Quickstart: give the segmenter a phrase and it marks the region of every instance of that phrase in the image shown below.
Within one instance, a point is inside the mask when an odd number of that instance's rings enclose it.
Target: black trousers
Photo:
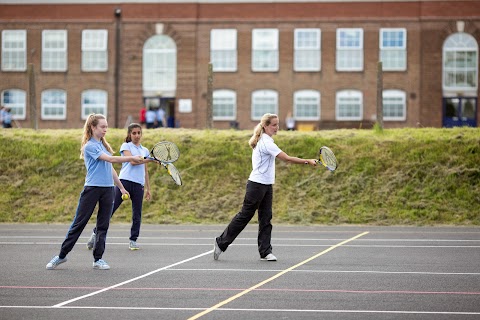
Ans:
[[[93,254],[95,261],[102,258],[105,248],[105,243],[111,215],[113,207],[114,195],[114,187],[96,187],[86,186],[81,193],[75,217],[68,231],[65,239],[62,244],[59,256],[60,258],[64,258],[73,248],[79,237],[83,231],[93,213],[93,212],[98,202],[98,209],[96,225],[96,243]]]
[[[272,252],[271,240],[272,226],[271,222],[272,216],[273,186],[271,185],[266,185],[250,181],[248,181],[246,187],[246,192],[241,210],[233,218],[222,234],[216,238],[219,248],[223,251],[225,251],[247,225],[253,217],[258,208],[259,231],[258,229],[258,249],[259,253],[262,258]]]

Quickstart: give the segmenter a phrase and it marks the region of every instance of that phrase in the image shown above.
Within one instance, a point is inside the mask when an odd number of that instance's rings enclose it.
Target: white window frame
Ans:
[[[210,33],[210,60],[212,63],[212,67],[214,72],[233,72],[237,71],[237,29],[212,29]]]
[[[299,90],[295,92],[294,91],[294,95],[293,99],[294,103],[293,111],[293,115],[296,120],[303,121],[315,121],[320,120],[321,114],[321,95],[319,91],[313,90]],[[314,115],[306,115],[301,109],[309,107],[311,105],[313,105]]]
[[[89,89],[83,91],[81,95],[81,119],[86,120],[88,116],[92,113],[98,113],[103,114],[106,118],[108,115],[108,95],[107,91],[98,89]],[[86,99],[89,94],[93,95],[89,99],[96,100],[91,103],[86,103]]]
[[[321,70],[321,30],[318,28],[299,28],[294,30],[294,71],[299,72],[317,72]],[[310,33],[312,38],[315,39],[310,43],[303,43],[301,35],[303,33]]]
[[[229,121],[236,120],[237,102],[236,92],[232,90],[225,89],[213,90],[213,121]],[[221,115],[215,115],[219,113]]]
[[[6,107],[11,109],[12,119],[19,120],[26,120],[26,95],[27,97],[26,91],[19,89],[7,89],[1,92],[1,100],[0,102],[2,107]],[[13,101],[5,102],[5,96],[8,91],[12,96]]]
[[[364,65],[363,38],[363,29],[359,28],[339,28],[336,32],[336,71],[354,72],[363,71]],[[348,40],[347,36],[351,38],[352,42]]]
[[[66,120],[67,114],[66,116],[67,108],[67,91],[60,89],[49,89],[42,91],[41,98],[41,120]],[[51,97],[46,96],[51,94],[55,94],[56,95],[60,94],[62,96],[59,100],[57,95],[53,102],[49,101],[45,101],[46,99]],[[51,109],[61,111],[52,115],[46,112]]]
[[[381,28],[379,34],[379,39],[380,59],[382,62],[382,71],[403,71],[407,70],[407,32],[405,28]],[[395,37],[394,41],[389,41],[386,37]],[[401,33],[401,39],[396,38]],[[397,42],[400,40],[400,43]]]
[[[393,89],[383,90],[382,94],[383,106],[383,121],[405,121],[406,119],[407,104],[406,93],[405,91]],[[402,115],[396,116],[388,116],[385,110],[387,104],[394,104],[396,105],[401,104],[401,111]]]
[[[68,67],[68,57],[67,53],[68,47],[68,37],[67,30],[43,30],[42,33],[42,71],[47,72],[63,72],[67,71]],[[56,48],[47,48],[47,44],[50,42],[49,37],[57,37],[64,38],[60,41],[62,45]]]
[[[91,29],[86,29],[82,31],[82,71],[87,72],[103,72],[108,71],[108,30],[104,29],[93,30]]]
[[[278,29],[268,28],[252,29],[252,71],[257,72],[275,72],[279,70],[279,33]]]
[[[341,90],[336,93],[336,101],[335,112],[337,121],[359,121],[363,120],[363,92],[356,90]],[[353,101],[358,100],[358,116],[350,115],[345,116],[341,114],[340,108],[347,103],[343,100],[348,100]],[[354,103],[350,103],[350,105],[354,105]]]
[[[2,30],[1,59],[2,63],[1,66],[1,70],[7,72],[12,71],[16,72],[23,71],[27,71],[27,60],[26,56],[27,46],[27,34],[26,30]],[[13,40],[10,38],[14,38]]]
[[[442,82],[443,90],[456,91],[462,91],[473,92],[476,96],[476,92],[478,89],[478,69],[479,49],[478,44],[475,38],[469,34],[463,32],[459,32],[449,36],[445,41],[443,45],[443,60],[442,64],[443,68],[442,77]],[[459,66],[455,61],[461,58],[469,55],[472,56],[473,66]],[[453,65],[449,65],[449,61],[446,56],[454,54]],[[465,81],[464,85],[458,85],[461,83],[456,79],[459,77],[463,77]],[[474,82],[473,85],[467,86],[469,77]]]
[[[267,89],[263,90],[257,90],[252,92],[251,120],[260,120],[262,116],[266,113],[271,113],[278,114],[278,92],[274,90]],[[273,107],[270,109],[265,109],[261,103],[264,102],[264,104],[270,102]],[[259,112],[258,107],[262,106],[262,108]]]
[[[143,49],[143,85],[144,95],[148,92],[152,93],[156,95],[160,94],[166,96],[174,95],[177,83],[177,50],[176,45],[172,38],[166,35],[156,35],[149,38],[145,43]]]

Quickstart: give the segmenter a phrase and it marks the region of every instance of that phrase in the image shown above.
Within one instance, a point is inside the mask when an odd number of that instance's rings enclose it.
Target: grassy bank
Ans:
[[[425,129],[366,130],[342,130],[307,132],[281,132],[275,138],[278,145],[290,155],[312,158],[320,146],[328,145],[335,151],[340,164],[338,171],[333,175],[322,167],[314,169],[306,166],[289,165],[277,160],[277,175],[274,187],[274,219],[275,223],[324,224],[433,225],[437,224],[480,225],[480,130],[467,128],[447,129]],[[158,129],[144,131],[144,146],[150,148],[156,141],[167,140],[175,142],[181,150],[180,159],[175,163],[185,183],[180,187],[176,186],[163,168],[156,165],[150,165],[153,200],[144,203],[143,223],[226,223],[241,207],[247,178],[251,169],[251,151],[247,143],[252,131],[214,130]],[[2,188],[0,195],[0,222],[38,222],[42,223],[71,222],[84,181],[85,171],[83,160],[79,160],[79,147],[82,130],[45,130],[13,129],[0,131],[0,181]],[[124,129],[110,129],[106,138],[117,151],[126,135]],[[130,203],[123,205],[115,215],[113,222],[130,222]]]

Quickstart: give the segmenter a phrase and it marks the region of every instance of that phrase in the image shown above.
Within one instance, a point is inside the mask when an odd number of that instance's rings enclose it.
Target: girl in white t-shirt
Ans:
[[[272,137],[279,129],[279,122],[277,114],[267,114],[263,115],[259,124],[255,127],[254,132],[249,141],[252,150],[252,170],[247,182],[245,195],[241,211],[236,214],[224,231],[219,237],[215,238],[214,245],[214,260],[218,260],[219,255],[224,252],[251,220],[257,209],[258,211],[259,231],[258,236],[258,248],[261,260],[268,261],[275,261],[278,259],[272,254],[271,238],[272,226],[271,222],[272,216],[273,186],[275,179],[275,157],[283,161],[296,164],[309,164],[314,167],[316,166],[316,159],[303,159],[289,156],[276,145]]]

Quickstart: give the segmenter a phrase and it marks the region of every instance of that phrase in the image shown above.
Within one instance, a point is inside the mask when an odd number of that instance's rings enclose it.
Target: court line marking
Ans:
[[[255,289],[260,287],[269,282],[274,280],[279,277],[298,267],[303,265],[315,259],[320,256],[329,252],[336,248],[340,247],[344,244],[354,240],[363,236],[370,232],[364,232],[349,239],[343,241],[303,261],[293,266],[288,268],[265,280],[237,294],[227,299],[222,301],[211,307],[189,318],[188,320],[194,320],[199,318],[219,308],[224,305],[229,303],[234,300],[250,292]]]
[[[349,313],[356,314],[354,313],[388,314],[420,314],[443,315],[480,315],[480,312],[434,311],[390,310],[345,310],[323,309],[317,309],[319,310],[311,309],[304,310],[296,309],[252,309],[230,308],[217,308],[216,311],[229,311],[236,312],[234,311],[249,312],[261,312],[298,313],[338,313],[342,314]],[[195,311],[202,310],[202,308],[178,308],[156,307],[109,307],[87,306],[66,306],[61,309],[87,309],[92,310],[96,309],[103,310],[153,310],[176,311]],[[49,306],[0,306],[0,309],[53,309]]]
[[[206,252],[190,258],[186,259],[164,267],[155,270],[142,275],[108,287],[88,294],[72,299],[62,302],[51,307],[55,308],[59,308],[64,306],[67,304],[89,297],[93,296],[98,294],[118,287],[135,281],[149,276],[156,273],[170,268],[196,259],[212,253],[213,249]]]

